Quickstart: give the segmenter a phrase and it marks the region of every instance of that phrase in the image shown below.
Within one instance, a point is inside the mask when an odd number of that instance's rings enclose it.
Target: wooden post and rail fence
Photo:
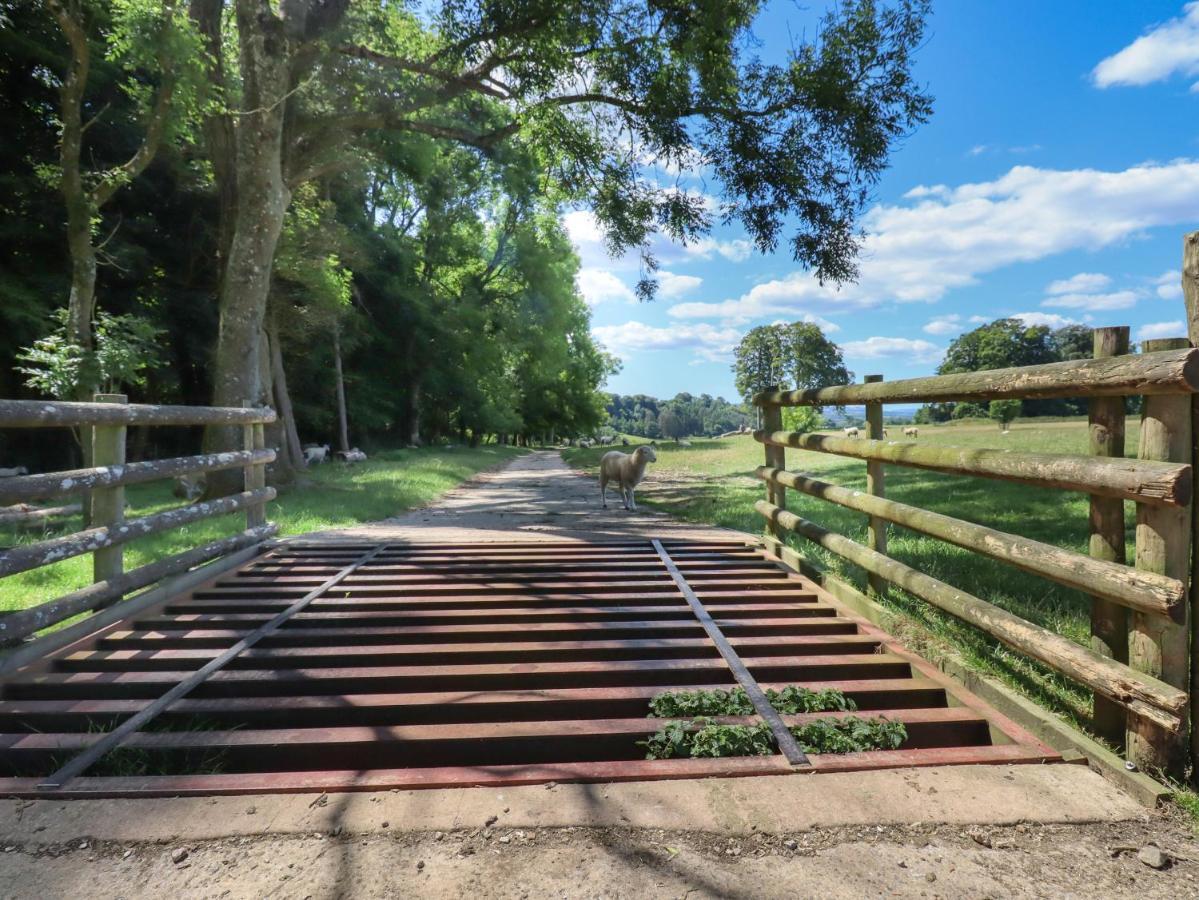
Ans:
[[[1144,341],[1140,353],[1130,355],[1128,327],[1096,329],[1093,359],[887,382],[873,375],[865,383],[794,391],[768,390],[753,397],[764,426],[754,436],[765,448],[765,463],[755,474],[765,482],[767,497],[755,505],[767,524],[766,546],[779,558],[795,557],[784,536],[793,533],[864,570],[868,598],[892,586],[975,627],[997,641],[1092,691],[1095,730],[1141,769],[1181,777],[1188,768],[1199,770],[1199,657],[1199,580],[1195,576],[1194,550],[1199,519],[1193,499],[1193,474],[1199,448],[1199,341],[1199,232],[1187,236],[1183,275],[1190,327],[1188,338]],[[882,440],[882,411],[887,403],[958,402],[1086,397],[1089,402],[1089,456],[924,445],[917,440]],[[1090,496],[1088,555],[885,498],[884,464],[1035,485],[1047,489],[1083,492]],[[1092,606],[1090,647],[1081,645],[888,556],[885,533],[890,523],[1010,565],[1089,595]],[[868,435],[857,437],[783,431],[781,425],[784,406],[865,405]],[[866,491],[851,490],[786,468],[787,448],[860,459],[867,464]],[[867,516],[866,544],[831,531],[787,509],[786,490],[851,509]],[[1140,439],[1134,455],[1125,456],[1125,397],[1142,396]],[[1125,546],[1125,501],[1136,504],[1135,550],[1129,566]],[[836,583],[846,584],[799,553],[798,561]]]
[[[83,613],[90,613],[82,628],[97,628],[100,620],[116,622],[133,599],[121,603],[126,596],[215,560],[254,554],[260,544],[278,531],[266,521],[265,504],[276,497],[274,488],[265,486],[265,466],[275,460],[275,450],[264,447],[264,424],[276,419],[270,408],[224,408],[128,404],[125,395],[101,394],[92,403],[0,400],[0,429],[77,428],[92,441],[92,467],[82,469],[0,478],[0,506],[87,494],[91,496],[91,521],[79,532],[21,544],[0,551],[0,578],[15,575],[88,553],[93,555],[93,584],[29,608],[0,614],[0,648],[8,648],[0,660],[0,673],[36,657],[45,642],[69,639],[75,626],[31,642],[42,631]],[[126,434],[129,426],[204,426],[209,425],[242,426],[243,450],[137,462],[126,462]],[[125,518],[125,486],[237,468],[244,470],[244,491],[231,495],[133,518]],[[168,532],[198,521],[233,513],[245,513],[245,527],[239,532],[126,571],[124,561],[124,545],[139,538]]]

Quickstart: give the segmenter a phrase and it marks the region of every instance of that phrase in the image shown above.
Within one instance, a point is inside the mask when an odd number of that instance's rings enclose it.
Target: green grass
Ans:
[[[888,498],[1084,553],[1088,545],[1088,496],[995,480],[956,476],[888,465],[885,475]],[[657,464],[652,464],[637,499],[688,521],[714,524],[756,534],[764,525],[752,504],[765,495],[763,485],[752,473],[764,460],[763,446],[746,436],[726,439],[692,439],[690,449],[659,440]],[[1082,644],[1089,642],[1090,602],[1085,595],[945,543],[895,526],[890,529],[889,554],[913,567]],[[884,599],[884,604],[907,615],[901,636],[912,649],[932,658],[952,650],[977,669],[994,675],[1084,728],[1091,717],[1089,692],[895,588]],[[977,421],[920,427],[920,444],[1085,454],[1088,440],[1085,422],[1079,421],[1021,421],[1003,436],[994,423]],[[865,489],[865,462],[788,448],[786,468],[851,488]],[[793,491],[787,491],[787,507],[801,516],[860,541],[865,541],[866,516]],[[833,572],[861,586],[861,570],[793,535],[791,545]],[[606,448],[567,450],[564,455],[572,464],[591,471]],[[1140,424],[1130,419],[1126,447],[1135,450]],[[1130,558],[1133,535],[1133,504],[1126,504]],[[890,438],[901,439],[900,426],[889,426]]]
[[[432,500],[480,470],[492,467],[526,451],[506,446],[490,446],[477,448],[400,450],[379,453],[366,462],[347,466],[336,462],[314,467],[303,475],[303,483],[282,490],[277,500],[268,505],[268,518],[280,525],[280,535],[295,535],[318,530],[347,527],[392,517]],[[89,554],[0,580],[0,611],[25,608],[90,584],[92,562]],[[130,570],[164,556],[178,553],[236,532],[245,522],[239,514],[206,520],[166,533],[137,540],[125,546],[125,567]],[[181,505],[172,495],[170,481],[128,487],[126,517],[145,515]],[[83,526],[79,516],[66,519],[51,529],[24,530],[0,529],[0,546],[13,546],[79,530]]]

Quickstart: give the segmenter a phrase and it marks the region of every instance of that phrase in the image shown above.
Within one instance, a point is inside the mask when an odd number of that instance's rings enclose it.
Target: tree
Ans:
[[[995,420],[1003,431],[1007,431],[1010,423],[1019,416],[1021,408],[1021,401],[1016,399],[1000,399],[990,401],[988,412],[991,419]]]
[[[782,339],[786,370],[791,374],[793,388],[799,390],[846,384],[853,380],[853,374],[845,367],[841,349],[826,337],[820,327],[812,323],[796,322],[785,327]]]
[[[660,412],[658,424],[662,436],[678,441],[689,433],[687,428],[685,419],[673,408],[667,407]]]
[[[1049,328],[1042,326],[1029,326],[1018,319],[1007,318],[997,320],[960,335],[951,342],[944,359],[937,369],[937,374],[951,374],[1030,365],[1051,362],[1057,359]]]
[[[798,406],[796,407],[785,407],[782,411],[782,424],[784,430],[805,433],[817,430],[824,426],[823,417],[816,408],[809,406]]]
[[[607,0],[581,6],[534,0],[505,5],[446,2],[426,8],[423,22],[404,5],[339,0],[288,0],[274,7],[260,0],[234,0],[239,82],[234,84],[222,39],[223,2],[194,0],[193,11],[209,49],[210,76],[232,108],[211,118],[205,129],[222,202],[228,250],[220,285],[220,325],[214,376],[214,403],[231,406],[262,395],[258,358],[276,245],[292,194],[304,182],[340,169],[386,135],[420,134],[468,146],[487,159],[515,151],[527,153],[557,178],[570,198],[589,203],[606,229],[612,251],[641,247],[650,273],[656,265],[647,248],[655,230],[690,241],[711,227],[702,199],[646,178],[639,160],[650,156],[676,165],[696,154],[710,166],[726,197],[721,215],[741,222],[761,250],[777,247],[785,218],[796,225],[789,243],[794,258],[835,282],[855,275],[856,221],[896,139],[929,117],[931,102],[910,77],[911,57],[922,38],[928,0],[900,0],[885,8],[872,0],[850,0],[825,19],[818,40],[798,46],[784,66],[765,65],[743,49],[758,5],[750,0],[671,4]],[[640,293],[652,296],[652,281],[645,280]]]
[[[106,8],[86,0],[47,0],[47,6],[69,47],[67,70],[60,87],[60,132],[58,168],[45,171],[61,192],[66,206],[67,243],[72,275],[64,340],[86,355],[92,353],[98,259],[97,232],[101,211],[120,189],[143,173],[163,142],[184,128],[189,114],[193,112],[198,78],[198,47],[182,2],[175,0],[121,0]],[[88,90],[93,64],[93,31],[103,35],[105,57],[118,65],[124,74],[122,89],[133,99],[142,119],[140,143],[123,162],[111,166],[97,163],[87,144],[87,132],[100,122],[108,108],[88,104]],[[75,397],[87,400],[98,385],[88,380],[89,366],[82,367]]]
[[[783,385],[786,369],[783,325],[756,326],[744,335],[735,349],[733,368],[736,390],[748,405],[753,396],[760,392]]]
[[[1065,326],[1051,333],[1050,339],[1054,356],[1058,361],[1071,361],[1089,359],[1093,358],[1094,348],[1093,330],[1090,326],[1074,324]]]

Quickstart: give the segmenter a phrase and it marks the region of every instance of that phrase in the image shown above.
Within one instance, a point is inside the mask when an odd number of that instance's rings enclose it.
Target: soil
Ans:
[[[91,898],[167,897],[200,898],[583,897],[587,898],[640,897],[850,898],[876,896],[923,898],[1131,897],[1170,900],[1199,896],[1199,846],[1186,824],[1155,818],[1149,821],[1102,825],[963,828],[959,826],[864,826],[742,837],[656,830],[596,829],[512,829],[496,826],[449,832],[385,832],[243,837],[182,844],[98,843],[84,838],[65,845],[6,847],[0,857],[0,882],[5,896],[24,898],[87,896]],[[1137,860],[1137,851],[1153,840],[1173,862],[1159,871]]]

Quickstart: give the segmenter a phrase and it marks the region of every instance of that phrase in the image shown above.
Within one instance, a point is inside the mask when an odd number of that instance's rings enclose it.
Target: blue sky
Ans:
[[[737,229],[720,229],[699,245],[659,247],[661,291],[655,303],[634,300],[637,261],[607,258],[593,220],[585,210],[568,214],[567,225],[582,260],[579,285],[593,310],[593,333],[624,365],[607,390],[669,397],[681,391],[734,397],[730,350],[744,331],[758,324],[805,319],[821,322],[859,377],[873,372],[894,379],[933,372],[950,340],[979,322],[1013,314],[1043,324],[1132,325],[1134,338],[1185,336],[1178,271],[1183,233],[1199,226],[1199,2],[1030,0],[939,0],[918,60],[917,76],[935,97],[934,117],[899,147],[862,222],[867,235],[860,282],[834,290],[821,287],[783,252],[765,257],[752,250]],[[812,34],[822,3],[769,2],[755,28],[764,58],[782,59],[791,35]],[[718,196],[719,185],[696,176],[685,182],[690,189]]]

